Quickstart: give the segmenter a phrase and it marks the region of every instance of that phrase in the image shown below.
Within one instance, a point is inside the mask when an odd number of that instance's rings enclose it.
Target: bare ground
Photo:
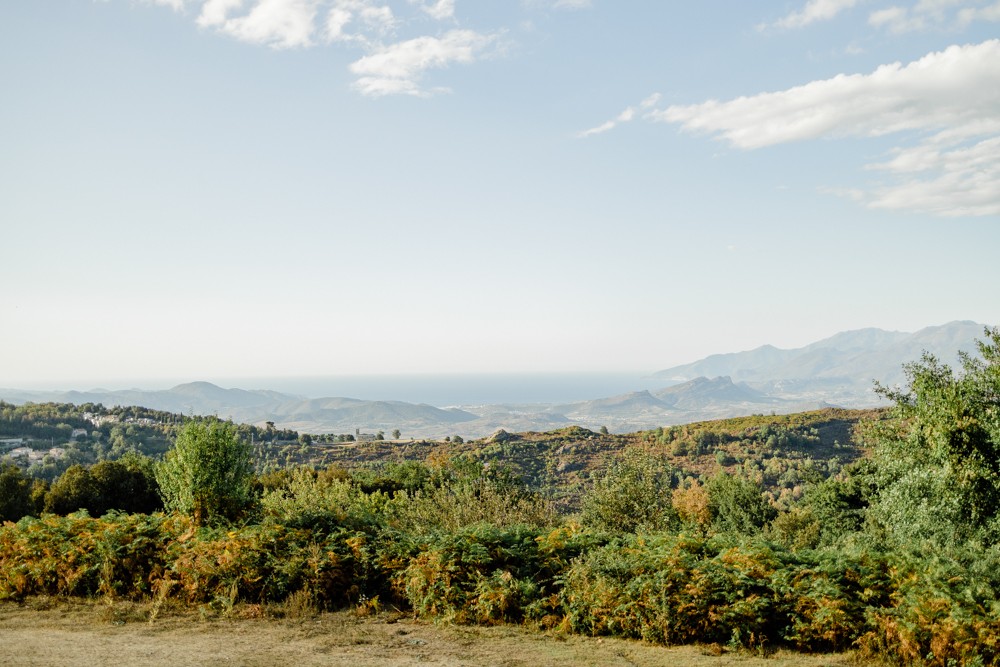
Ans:
[[[485,627],[454,626],[415,620],[399,613],[382,613],[362,618],[353,612],[315,614],[301,609],[241,606],[222,614],[205,608],[195,609],[118,601],[33,598],[23,603],[0,603],[0,665],[85,667],[131,665],[180,667],[218,665],[311,667],[317,665],[383,666],[436,665],[450,667],[492,665],[511,667],[543,665],[561,666],[684,667],[787,667],[792,665],[842,667],[858,664],[850,654],[816,656],[781,652],[765,657],[726,652],[717,646],[660,647],[627,640],[547,634],[511,626]]]

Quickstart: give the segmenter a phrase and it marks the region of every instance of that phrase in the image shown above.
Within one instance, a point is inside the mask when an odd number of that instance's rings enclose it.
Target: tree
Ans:
[[[397,428],[392,431],[392,436],[394,440],[398,440],[401,436],[401,431]]]
[[[85,508],[92,516],[102,516],[106,508],[101,501],[100,495],[93,478],[88,468],[81,465],[73,465],[55,480],[46,494],[44,508],[45,512],[65,515]]]
[[[613,462],[603,474],[598,477],[592,490],[584,497],[582,512],[583,521],[600,529],[619,532],[654,531],[675,528],[679,522],[678,514],[672,503],[672,490],[675,470],[666,456],[635,447],[625,450],[621,457]]]
[[[44,496],[44,511],[57,514],[68,514],[84,508],[92,516],[101,516],[110,510],[119,510],[130,513],[148,513],[162,509],[149,459],[131,452],[118,461],[102,461],[89,468],[81,465],[72,465],[53,483]]]
[[[152,460],[147,457],[130,452],[117,461],[106,461],[100,462],[91,467],[90,472],[96,487],[107,509],[116,509],[131,513],[149,513],[163,509],[158,492]]]
[[[185,425],[179,433],[174,446],[167,454],[163,462],[156,467],[156,478],[165,507],[169,510],[191,515],[197,525],[236,519],[248,509],[253,500],[253,470],[251,445],[239,438],[234,426],[230,423],[214,421],[208,423],[193,421]]]
[[[3,462],[0,466],[0,524],[5,521],[17,521],[24,516],[33,514],[36,510],[32,497],[32,480],[17,467]]]
[[[706,487],[709,497],[709,508],[712,519],[712,526],[716,531],[749,534],[756,534],[778,514],[764,497],[761,484],[740,476],[733,476],[721,472],[708,480]]]
[[[971,541],[988,544],[996,543],[1000,537],[1000,338],[1000,328],[986,328],[985,340],[977,342],[981,359],[961,354],[962,370],[957,373],[927,353],[919,362],[905,366],[908,387],[896,390],[877,385],[877,392],[896,403],[888,419],[867,424],[864,436],[866,443],[874,447],[877,492],[868,514],[891,541],[905,543],[928,541],[942,546]]]

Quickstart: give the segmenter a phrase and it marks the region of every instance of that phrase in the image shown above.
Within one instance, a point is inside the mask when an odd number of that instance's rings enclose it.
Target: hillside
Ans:
[[[828,477],[866,454],[855,436],[855,428],[862,419],[879,418],[882,411],[826,409],[771,417],[762,415],[699,422],[626,434],[606,434],[575,426],[543,432],[514,433],[500,430],[489,437],[461,443],[435,441],[343,443],[316,446],[313,456],[325,464],[345,467],[376,466],[407,461],[423,461],[431,457],[465,455],[476,460],[509,468],[535,489],[544,491],[564,509],[574,510],[593,475],[627,447],[637,445],[662,453],[682,474],[699,475],[738,470],[760,478],[776,502],[788,502],[799,495],[807,481]]]

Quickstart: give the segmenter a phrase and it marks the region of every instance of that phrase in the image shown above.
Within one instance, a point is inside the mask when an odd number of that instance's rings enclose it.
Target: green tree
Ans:
[[[104,512],[104,507],[90,471],[87,467],[80,465],[73,465],[54,481],[45,496],[44,512],[65,515],[84,508],[93,516],[101,516]]]
[[[129,453],[117,461],[106,461],[100,462],[91,467],[90,472],[97,490],[107,510],[116,509],[131,513],[150,513],[162,509],[163,506],[159,496],[152,459],[133,453]]]
[[[662,530],[676,527],[679,523],[677,512],[672,503],[672,489],[674,481],[674,469],[665,456],[636,447],[625,450],[620,458],[612,462],[605,472],[598,477],[593,488],[584,498],[582,512],[583,522],[605,530],[620,532],[634,532],[640,530]]]
[[[17,521],[24,516],[32,514],[36,511],[32,498],[32,480],[16,466],[4,463],[0,467],[0,523],[7,521]]]
[[[54,481],[44,497],[44,508],[46,512],[65,515],[84,508],[92,516],[101,516],[110,510],[119,510],[130,513],[149,513],[163,508],[158,496],[150,459],[131,453],[119,461],[102,461],[90,467],[73,465]]]
[[[191,515],[197,525],[236,519],[250,507],[254,499],[252,451],[251,445],[239,438],[234,426],[230,423],[214,421],[210,422],[192,421],[185,425],[178,434],[175,444],[155,471],[162,498],[167,509]]]
[[[927,353],[920,362],[906,365],[907,388],[896,390],[878,386],[876,391],[895,402],[889,419],[868,423],[863,435],[866,443],[874,448],[877,491],[868,515],[888,539],[901,543],[931,542],[942,546],[971,541],[992,544],[1000,538],[1000,328],[986,328],[985,340],[977,342],[981,359],[961,354],[962,370],[957,373]]]
[[[734,476],[721,472],[708,480],[706,486],[709,496],[709,508],[712,518],[712,526],[716,531],[749,534],[756,534],[776,516],[777,512],[764,498],[761,484],[741,476]]]
[[[392,431],[392,436],[394,440],[398,440],[399,439],[401,435],[401,431],[397,428]]]

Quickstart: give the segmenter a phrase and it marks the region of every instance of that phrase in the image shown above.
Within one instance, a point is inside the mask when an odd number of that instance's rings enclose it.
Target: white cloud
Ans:
[[[426,70],[442,68],[454,63],[470,63],[477,59],[489,45],[496,40],[496,35],[486,35],[470,30],[454,29],[439,37],[425,36],[381,47],[350,65],[350,70],[359,77],[354,87],[365,95],[378,96],[394,94],[426,95],[432,92],[421,88],[419,82]]]
[[[1000,22],[1000,0],[991,5],[981,8],[964,8],[959,11],[958,16],[958,22],[960,26],[964,27],[975,21]]]
[[[577,138],[585,138],[606,132],[612,129],[621,123],[629,122],[634,119],[637,111],[646,111],[655,106],[661,97],[659,93],[654,93],[641,102],[637,108],[632,106],[628,107],[620,113],[613,119],[605,122],[599,125],[577,133]]]
[[[553,6],[556,9],[583,9],[591,6],[591,0],[556,0]]]
[[[208,0],[203,4],[201,12],[196,21],[199,26],[204,27],[213,27],[225,24],[229,14],[243,5],[243,0]]]
[[[278,49],[311,46],[315,20],[320,0],[257,0],[247,14],[230,18],[230,14],[244,5],[243,0],[208,0],[202,4],[202,9],[196,21],[201,27],[210,27],[245,42],[265,45]]]
[[[185,8],[186,0],[149,0],[153,4],[167,7],[179,12]]]
[[[146,3],[168,7],[178,12],[196,8],[195,22],[200,27],[233,37],[241,41],[277,49],[314,47],[318,43],[337,44],[360,50],[363,55],[348,66],[357,77],[353,87],[364,95],[376,97],[397,94],[424,96],[448,90],[443,87],[426,88],[420,83],[427,70],[445,68],[454,63],[470,63],[482,58],[488,47],[499,41],[502,30],[489,34],[466,29],[454,28],[443,34],[431,35],[422,34],[409,39],[399,39],[396,35],[407,28],[426,28],[427,18],[455,23],[455,0],[136,0]],[[401,18],[394,9],[411,10]],[[562,0],[570,4],[580,4],[580,0]]]
[[[897,180],[875,187],[870,194],[869,205],[923,211],[941,215],[983,215],[1000,213],[1000,154],[997,150],[1000,120],[1000,40],[992,40],[975,45],[953,46],[905,65],[897,63],[881,66],[870,74],[842,75],[777,92],[765,93],[723,102],[713,101],[652,111],[647,116],[655,120],[680,124],[682,129],[719,136],[738,148],[753,149],[795,141],[853,136],[868,137],[905,133],[917,141],[916,146],[898,148],[891,160],[872,166]]]
[[[396,25],[395,16],[390,6],[376,3],[371,0],[335,0],[327,15],[325,34],[327,40],[333,42],[357,43],[363,46],[370,44],[373,38],[381,37],[392,32]],[[350,24],[356,29],[352,33],[347,30]]]
[[[830,20],[843,11],[851,8],[857,4],[859,0],[810,0],[801,10],[793,12],[773,23],[773,27],[788,29],[801,28],[816,22]]]
[[[455,12],[455,0],[437,0],[428,4],[424,3],[419,0],[410,0],[420,5],[423,11],[433,18],[440,21],[446,20],[454,18]]]
[[[1000,1],[982,8],[983,0],[919,0],[909,6],[895,5],[874,11],[869,16],[868,22],[873,27],[885,29],[895,34],[925,30],[934,26],[953,24],[954,27],[963,28],[976,21],[1000,21]]]
[[[969,142],[947,143],[937,136],[914,147],[894,150],[894,157],[886,162],[868,165],[869,169],[882,170],[898,178],[894,183],[877,186],[867,198],[868,205],[877,208],[917,210],[947,217],[1000,215],[1000,120],[993,129],[994,136]]]
[[[893,6],[870,13],[868,22],[872,26],[878,28],[885,28],[896,34],[924,29],[927,24],[926,17],[913,12],[909,9],[897,6]]]

